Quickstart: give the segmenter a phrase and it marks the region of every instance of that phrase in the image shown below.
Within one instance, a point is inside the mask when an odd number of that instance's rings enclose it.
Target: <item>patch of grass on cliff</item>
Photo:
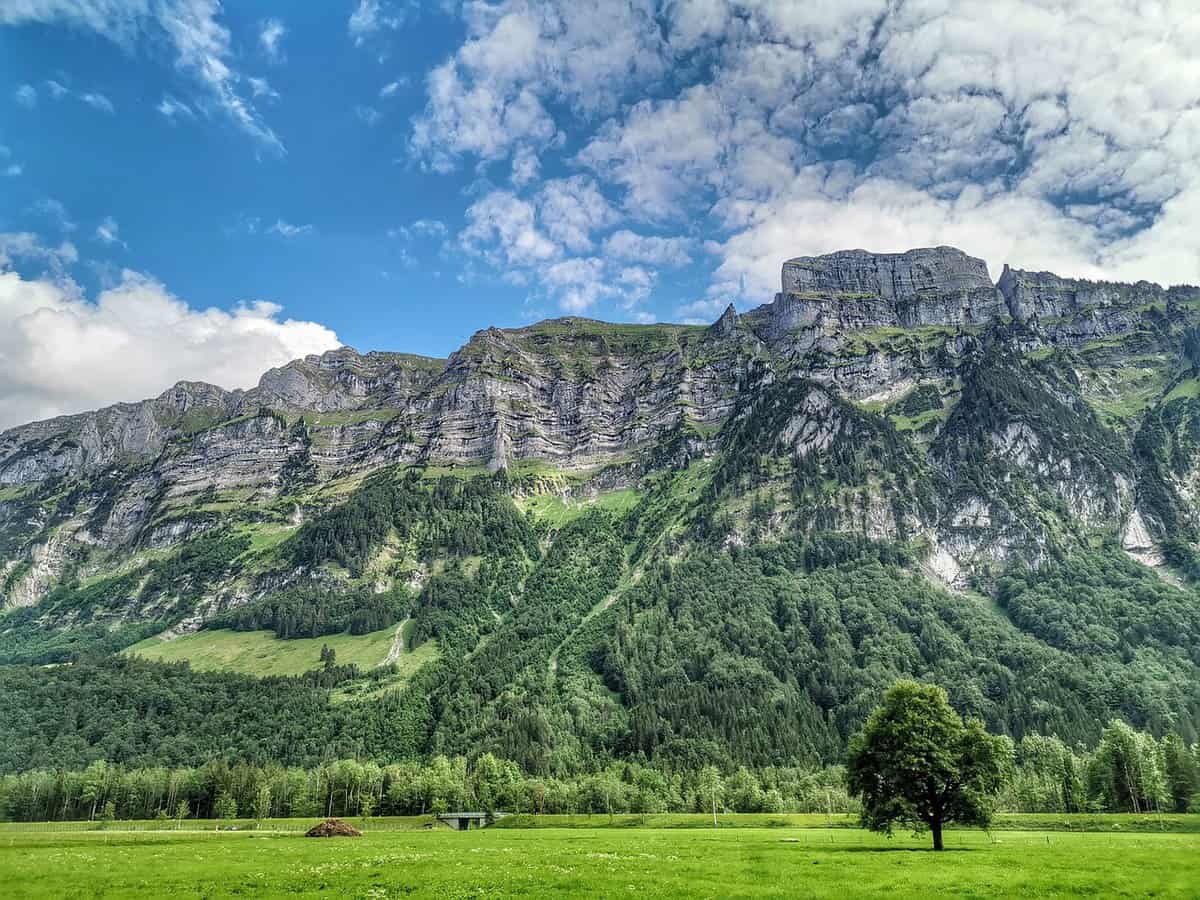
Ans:
[[[280,639],[271,631],[236,631],[224,629],[207,629],[166,642],[154,637],[129,647],[125,653],[156,661],[169,662],[188,661],[196,671],[231,671],[260,677],[297,675],[321,668],[320,651],[324,644],[336,651],[338,665],[355,664],[366,671],[382,663],[390,650],[396,631],[395,625],[362,635],[336,634],[316,638]]]
[[[1171,389],[1171,390],[1163,399],[1163,404],[1169,403],[1177,399],[1195,399],[1200,398],[1200,379],[1193,377],[1182,380]]]
[[[535,517],[545,521],[554,527],[560,527],[576,519],[590,509],[603,509],[620,518],[624,516],[637,506],[641,498],[641,493],[632,487],[600,494],[593,498],[568,499],[564,500],[560,495],[548,493],[537,495],[518,501],[518,506],[524,511],[532,511]]]

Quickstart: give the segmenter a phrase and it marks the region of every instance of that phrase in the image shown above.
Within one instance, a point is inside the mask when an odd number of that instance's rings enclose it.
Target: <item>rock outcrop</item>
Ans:
[[[947,326],[958,327],[984,325],[1000,320],[1008,311],[989,277],[985,262],[951,247],[937,247],[892,254],[876,254],[861,250],[842,251],[820,257],[798,257],[784,262],[781,292],[776,302],[811,309],[811,316],[831,319],[844,328]]]

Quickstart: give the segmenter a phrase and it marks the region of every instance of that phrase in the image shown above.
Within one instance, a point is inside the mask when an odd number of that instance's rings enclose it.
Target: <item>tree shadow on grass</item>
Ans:
[[[825,847],[815,844],[810,844],[811,849],[820,849],[824,852],[843,853],[916,853],[920,854],[972,852],[981,848],[967,847],[947,847],[940,851],[936,851],[931,847],[880,847],[858,846],[844,846],[830,845]]]

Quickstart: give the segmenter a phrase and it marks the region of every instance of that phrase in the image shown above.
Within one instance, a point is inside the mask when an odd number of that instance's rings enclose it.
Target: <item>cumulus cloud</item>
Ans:
[[[70,281],[30,280],[9,269],[0,269],[0,427],[157,395],[179,380],[206,380],[230,389],[252,387],[265,369],[310,353],[324,352],[340,345],[334,332],[317,323],[282,319],[280,306],[263,302],[249,303],[230,310],[192,308],[152,278],[126,270],[115,285],[89,300]]]
[[[133,50],[141,39],[156,43],[165,40],[174,51],[176,67],[189,76],[199,89],[196,105],[225,117],[267,149],[280,154],[284,149],[282,143],[242,91],[243,76],[231,67],[233,55],[229,30],[217,20],[222,8],[219,0],[160,0],[154,3],[110,0],[23,0],[19,3],[0,4],[0,26],[34,23],[66,25],[95,32],[128,50]],[[36,104],[36,91],[29,85],[31,100]]]
[[[466,250],[484,256],[495,264],[504,265],[529,266],[557,258],[561,255],[561,248],[537,225],[535,205],[508,191],[493,191],[473,203],[466,212],[467,225],[460,236],[460,241]]]
[[[564,103],[585,116],[613,110],[629,84],[662,75],[667,64],[651,4],[642,0],[616,0],[604,3],[567,3],[554,0],[507,0],[493,5],[469,4],[464,8],[468,36],[461,49],[429,75],[427,107],[414,123],[413,150],[436,170],[452,169],[462,155],[469,154],[488,160],[504,158],[520,146],[539,145],[555,136],[556,130],[546,103]]]
[[[638,261],[657,265],[676,266],[684,266],[692,260],[689,251],[692,242],[686,238],[650,236],[638,234],[626,229],[622,229],[607,237],[604,246],[606,254],[616,259]]]
[[[895,251],[922,244],[951,243],[987,259],[996,274],[1003,262],[1095,277],[1200,282],[1200,243],[1193,228],[1200,211],[1200,23],[1191,0],[1159,0],[1147,8],[1130,0],[961,0],[771,2],[767,0],[682,0],[654,7],[638,1],[583,5],[559,0],[506,0],[463,7],[466,39],[428,78],[426,108],[414,123],[413,150],[433,169],[448,170],[469,159],[481,167],[510,159],[511,202],[523,204],[523,229],[474,233],[476,251],[514,265],[504,243],[512,233],[542,249],[541,261],[524,264],[552,293],[596,271],[596,230],[541,220],[537,178],[565,162],[592,174],[595,192],[633,226],[603,238],[604,272],[613,291],[633,286],[635,267],[686,265],[691,255],[687,235],[704,233],[713,269],[709,298],[677,308],[684,316],[710,318],[726,295],[761,302],[777,289],[779,263],[788,256],[853,247]],[[572,292],[573,308],[596,302],[603,293]]]
[[[547,181],[529,200],[507,190],[493,190],[476,201],[467,211],[468,226],[458,235],[459,247],[502,271],[502,277],[514,284],[531,285],[534,298],[554,300],[562,310],[575,314],[585,312],[604,299],[637,316],[634,307],[648,296],[658,279],[656,270],[630,262],[651,263],[676,260],[680,249],[673,240],[651,238],[620,231],[604,242],[606,252],[614,240],[621,253],[593,254],[598,242],[595,233],[608,230],[621,221],[621,215],[607,200],[590,177],[579,175]]]
[[[544,182],[537,199],[539,217],[549,236],[570,251],[580,252],[592,249],[591,231],[604,230],[619,221],[620,216],[598,189],[593,179],[580,175]]]

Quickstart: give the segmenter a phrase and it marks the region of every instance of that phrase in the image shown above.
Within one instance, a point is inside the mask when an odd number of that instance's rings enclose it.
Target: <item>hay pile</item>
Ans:
[[[339,818],[329,818],[310,829],[305,835],[309,837],[356,837],[363,836],[361,832]]]

